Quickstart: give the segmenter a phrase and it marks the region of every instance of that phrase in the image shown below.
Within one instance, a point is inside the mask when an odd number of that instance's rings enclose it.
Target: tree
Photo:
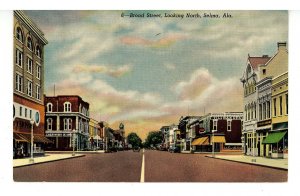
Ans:
[[[163,139],[163,136],[161,131],[151,131],[153,132],[149,132],[145,142],[145,145],[148,147],[153,146],[151,145],[156,146],[157,144],[161,144]]]
[[[142,142],[141,138],[136,134],[136,133],[132,132],[127,136],[128,143],[132,145],[132,147],[136,147],[141,146]]]

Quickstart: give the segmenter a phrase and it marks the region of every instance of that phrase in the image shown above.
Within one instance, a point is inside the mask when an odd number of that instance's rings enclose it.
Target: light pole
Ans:
[[[72,137],[73,142],[73,149],[72,156],[75,156],[75,130],[74,128],[72,132],[73,138]]]
[[[31,127],[31,153],[30,151],[31,157],[30,155],[29,163],[34,163],[33,152],[33,138],[34,140],[33,132],[33,128],[34,120],[31,119],[30,121]]]
[[[214,148],[214,130],[212,130],[212,157],[215,157]]]

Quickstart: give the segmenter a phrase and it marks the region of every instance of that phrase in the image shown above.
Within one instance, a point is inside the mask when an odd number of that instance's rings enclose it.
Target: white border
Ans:
[[[297,124],[299,117],[297,110],[300,108],[298,99],[299,95],[299,82],[300,66],[299,59],[300,11],[291,11],[289,21],[289,88],[290,100],[289,128],[292,132],[289,136],[289,170],[288,183],[199,183],[145,183],[141,184],[135,183],[19,183],[13,182],[12,163],[12,131],[12,94],[13,96],[12,85],[13,42],[12,29],[13,31],[12,11],[0,11],[0,66],[1,64],[0,81],[1,98],[0,105],[1,110],[0,137],[0,185],[2,193],[25,196],[28,195],[56,195],[67,194],[84,196],[85,195],[158,195],[200,195],[204,194],[215,195],[240,195],[245,196],[270,195],[274,196],[279,195],[289,195],[298,192],[296,189],[299,181],[298,177],[300,161],[298,157],[299,147],[297,143],[299,139],[299,127]],[[23,0],[9,1],[5,6],[1,5],[1,9],[33,9],[31,5],[35,4],[39,7],[34,9],[99,9],[103,10],[108,9],[120,9],[124,10],[133,9],[140,9],[141,1],[143,5],[143,9],[182,9],[233,9],[299,9],[299,5],[294,2],[298,1],[246,1],[234,1],[235,6],[234,8],[226,1],[219,2],[215,0],[210,1],[209,5],[194,5],[195,0],[185,0],[184,3],[178,4],[179,0],[168,1],[157,5],[154,0],[148,0],[144,1],[136,0],[128,0],[124,3],[112,4],[102,4],[98,3],[97,6],[88,4],[96,0],[87,0],[81,5],[78,1],[70,2],[64,4],[65,8],[57,8],[62,4],[61,0],[54,0],[46,2],[34,0],[29,3]],[[272,2],[272,8],[269,7]],[[129,4],[133,2],[135,5]]]

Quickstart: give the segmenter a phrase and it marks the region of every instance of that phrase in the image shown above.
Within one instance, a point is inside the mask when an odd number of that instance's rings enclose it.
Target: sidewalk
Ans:
[[[244,163],[249,164],[258,165],[273,168],[279,169],[288,170],[288,159],[274,159],[262,157],[257,157],[241,155],[215,155],[214,159],[215,158],[218,159],[226,160],[231,161]],[[208,157],[213,158],[211,155],[206,155],[206,157]]]
[[[101,153],[105,153],[105,151],[103,150],[99,150],[95,151],[75,151],[76,154],[94,154]],[[45,151],[45,153],[57,154],[66,153],[72,153],[72,151]]]
[[[30,163],[29,158],[15,159],[13,161],[13,167],[20,167],[29,165],[38,164],[42,163],[55,161],[67,159],[76,158],[86,156],[82,154],[75,154],[75,156],[72,156],[72,153],[64,154],[50,154],[46,153],[45,156],[38,157],[34,157],[34,163]]]

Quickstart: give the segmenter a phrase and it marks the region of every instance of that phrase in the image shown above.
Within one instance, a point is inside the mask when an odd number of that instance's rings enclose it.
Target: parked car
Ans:
[[[172,146],[169,148],[169,152],[174,153],[180,153],[180,148],[177,146]]]
[[[140,151],[140,147],[136,146],[138,147],[133,147],[133,152],[139,152]]]

